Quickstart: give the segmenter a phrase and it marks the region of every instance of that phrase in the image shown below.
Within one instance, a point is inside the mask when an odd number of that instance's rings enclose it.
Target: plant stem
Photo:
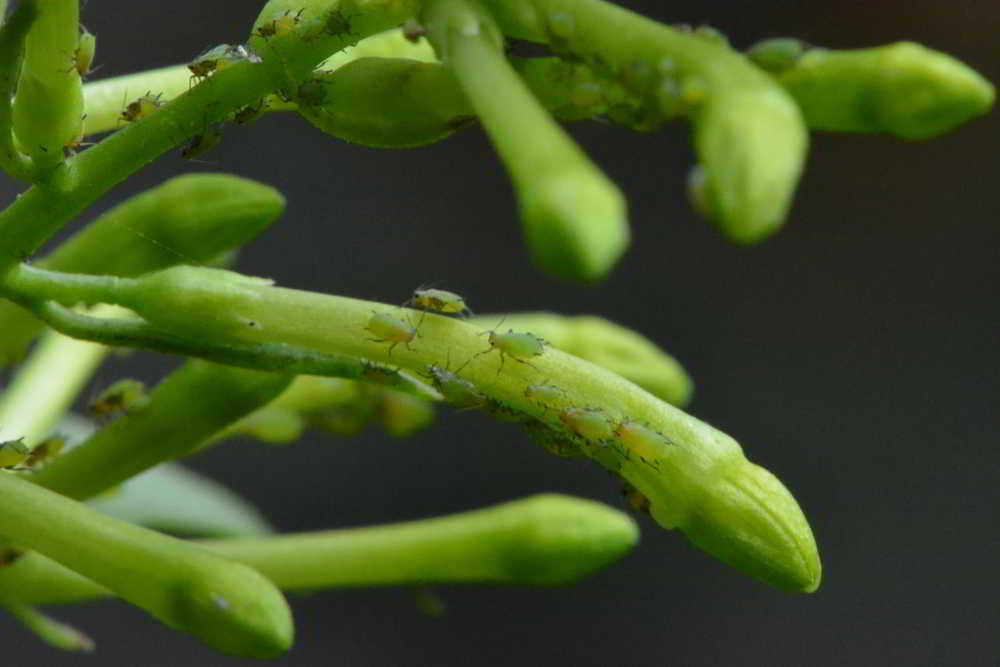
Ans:
[[[222,557],[251,566],[285,591],[372,586],[394,586],[427,583],[483,583],[540,586],[569,584],[602,568],[628,552],[638,539],[637,525],[629,516],[595,502],[550,493],[474,511],[437,518],[388,525],[261,538],[199,541],[199,545]],[[71,602],[107,595],[108,591],[44,558],[29,553],[8,569],[0,570],[0,587],[12,599],[29,605]]]
[[[109,351],[105,346],[68,337],[56,332],[47,332],[26,362],[19,368],[12,381],[0,395],[0,427],[5,433],[24,438],[30,444],[34,444],[46,436],[57,423]]]
[[[115,592],[119,596],[144,609],[169,626],[189,632],[221,651],[248,657],[274,657],[288,648],[292,637],[292,622],[286,602],[273,585],[251,568],[222,559],[198,547],[104,515],[10,473],[0,473],[0,534],[11,537],[19,547],[35,550]]]

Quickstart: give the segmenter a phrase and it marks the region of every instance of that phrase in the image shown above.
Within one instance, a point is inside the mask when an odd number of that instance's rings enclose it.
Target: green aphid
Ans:
[[[476,388],[474,384],[445,369],[432,364],[428,369],[428,374],[434,386],[448,402],[460,408],[467,409],[480,409],[488,406],[488,398]]]
[[[96,37],[84,27],[80,26],[81,33],[78,40],[78,44],[73,57],[73,67],[77,72],[81,78],[90,73],[93,61],[96,51]]]
[[[237,124],[244,125],[254,121],[260,118],[267,106],[266,100],[262,98],[258,103],[240,108],[233,115],[233,121]]]
[[[18,439],[0,442],[0,469],[14,468],[25,462],[31,454],[31,448],[23,443],[23,438],[16,438]]]
[[[651,503],[649,499],[637,489],[627,482],[624,482],[621,491],[623,497],[630,508],[635,512],[651,516]]]
[[[322,79],[316,78],[310,78],[303,82],[296,91],[295,100],[296,104],[308,106],[319,106],[323,104],[327,101],[327,89]]]
[[[187,66],[192,73],[192,80],[204,79],[214,72],[219,71],[232,64],[245,63],[260,63],[262,59],[243,45],[235,45],[223,44],[212,48],[200,55]]]
[[[34,467],[47,462],[59,455],[65,446],[65,440],[58,437],[52,437],[40,443],[33,448],[24,463],[29,467]]]
[[[593,443],[603,443],[609,441],[613,436],[614,432],[612,423],[602,410],[594,408],[567,408],[559,414],[560,421],[576,435]]]
[[[387,342],[391,343],[388,354],[391,356],[392,351],[395,346],[401,343],[409,349],[409,344],[416,336],[416,329],[410,324],[383,312],[384,313],[374,313],[364,329],[377,337],[369,340],[376,342]]]
[[[505,333],[497,333],[494,329],[487,332],[490,349],[477,354],[477,357],[495,350],[499,352],[501,361],[497,372],[498,376],[504,365],[505,357],[510,357],[516,361],[534,368],[536,368],[526,360],[543,354],[546,343],[544,339],[530,333],[517,333],[510,329]]]
[[[360,375],[360,379],[371,383],[390,387],[399,385],[401,382],[401,376],[397,370],[384,366],[366,361],[362,361],[362,369]]]
[[[449,291],[431,288],[418,288],[404,305],[416,309],[444,314],[472,315],[462,296]]]
[[[211,126],[207,128],[200,134],[193,136],[181,151],[182,158],[190,160],[193,159],[207,152],[219,144],[222,139],[222,134],[223,124],[219,123]]]
[[[546,410],[562,401],[566,401],[566,395],[565,391],[555,385],[545,384],[534,384],[526,387],[523,393],[526,398],[540,405]]]
[[[160,100],[162,93],[152,96],[151,91],[147,91],[147,93],[127,105],[120,115],[120,119],[127,122],[132,122],[147,117],[157,110],[162,104]]]
[[[99,394],[88,406],[88,413],[97,418],[105,418],[129,412],[143,407],[149,402],[145,392],[145,385],[140,381],[132,379],[123,379],[114,383]]]
[[[255,31],[256,35],[266,40],[272,37],[279,37],[287,34],[291,32],[299,22],[301,14],[306,10],[302,8],[293,14],[291,9],[281,16],[266,23],[258,27]]]
[[[614,435],[627,451],[635,454],[640,461],[659,471],[659,462],[664,456],[668,447],[674,444],[667,438],[654,430],[635,422],[624,421],[614,428]]]

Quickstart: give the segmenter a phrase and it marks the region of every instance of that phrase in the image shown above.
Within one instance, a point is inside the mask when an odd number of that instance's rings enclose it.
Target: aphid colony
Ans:
[[[547,342],[535,334],[508,329],[506,333],[494,329],[480,333],[487,336],[488,348],[477,353],[455,370],[450,370],[450,360],[444,367],[434,364],[427,366],[424,375],[445,401],[461,410],[481,410],[502,421],[522,423],[531,438],[553,455],[564,457],[589,456],[613,472],[620,473],[624,465],[631,463],[643,465],[656,472],[660,471],[662,462],[676,443],[648,426],[626,418],[616,418],[599,408],[571,405],[571,392],[547,381],[528,384],[523,389],[524,399],[542,410],[526,410],[491,397],[475,383],[461,376],[462,371],[472,360],[496,351],[500,356],[497,373],[502,373],[507,358],[538,370],[531,360],[545,354]],[[411,345],[417,338],[426,313],[463,316],[471,311],[460,295],[443,290],[419,288],[404,305],[424,311],[416,324],[388,312],[373,313],[364,329],[374,336],[372,342],[389,343],[389,355],[400,343],[412,351]],[[649,506],[639,491],[630,486],[627,499],[637,511]]]
[[[192,86],[207,79],[212,75],[233,65],[246,63],[253,64],[262,63],[261,59],[246,46],[222,44],[204,52],[187,65],[191,73]],[[223,123],[207,123],[201,133],[193,136],[182,149],[181,154],[184,159],[193,159],[218,145],[222,138]],[[148,117],[163,105],[162,93],[153,95],[151,90],[126,105],[120,115],[120,122],[132,123]],[[263,99],[257,103],[242,108],[233,113],[232,120],[239,124],[245,124],[259,117],[267,105]],[[81,63],[80,56],[77,56],[77,65]]]

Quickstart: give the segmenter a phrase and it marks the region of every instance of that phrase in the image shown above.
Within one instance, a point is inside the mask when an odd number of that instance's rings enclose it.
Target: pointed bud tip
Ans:
[[[741,458],[739,464],[727,468],[707,492],[703,503],[685,519],[681,529],[695,545],[736,569],[774,587],[791,592],[814,592],[821,582],[821,565],[813,534],[800,508],[790,493],[775,476],[765,469]]]
[[[597,502],[556,494],[542,494],[508,505],[513,519],[507,565],[511,580],[538,585],[560,585],[570,583],[601,569],[623,556],[638,542],[639,534],[638,526],[631,517],[624,513]]]

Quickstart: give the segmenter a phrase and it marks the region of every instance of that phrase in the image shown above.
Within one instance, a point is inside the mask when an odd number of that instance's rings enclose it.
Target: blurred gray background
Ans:
[[[572,588],[548,590],[460,587],[437,589],[449,609],[442,619],[423,617],[402,589],[327,592],[293,598],[299,639],[280,665],[996,665],[1000,660],[998,584],[1000,474],[997,351],[1000,227],[998,183],[1000,124],[995,113],[943,138],[911,145],[886,137],[815,135],[807,169],[786,229],[756,248],[734,248],[689,210],[683,183],[693,157],[682,125],[643,137],[604,123],[577,124],[572,131],[630,199],[634,245],[608,282],[594,289],[559,284],[538,273],[526,259],[507,177],[478,128],[427,149],[382,153],[329,140],[295,116],[270,117],[248,127],[229,127],[222,145],[195,165],[170,154],[108,194],[98,211],[178,173],[219,169],[279,186],[290,200],[285,218],[243,253],[238,268],[284,285],[400,304],[414,287],[429,281],[464,294],[477,312],[548,309],[568,314],[597,313],[645,333],[680,359],[697,382],[691,412],[738,438],[750,458],[775,472],[795,494],[814,528],[824,565],[824,586],[809,597],[775,592],[722,566],[645,519],[641,545],[620,563]],[[551,459],[516,430],[475,414],[442,412],[435,426],[413,440],[391,441],[375,429],[354,440],[313,437],[286,450],[250,442],[230,443],[190,462],[253,500],[281,530],[294,531],[398,521],[469,509],[549,490],[620,504],[617,485],[595,465]],[[713,24],[741,48],[770,36],[796,36],[819,45],[847,48],[911,39],[955,55],[998,83],[1000,6],[993,2],[631,2],[622,3],[663,21]],[[215,43],[243,41],[262,2],[178,0],[170,3],[88,3],[84,22],[98,37],[98,78],[185,61]],[[237,665],[121,603],[107,602],[55,610],[98,640],[93,656],[62,655],[0,617],[4,665]],[[168,357],[139,355],[102,371],[94,386],[107,384],[138,362],[152,381],[177,363]],[[5,201],[17,188],[4,180]]]

